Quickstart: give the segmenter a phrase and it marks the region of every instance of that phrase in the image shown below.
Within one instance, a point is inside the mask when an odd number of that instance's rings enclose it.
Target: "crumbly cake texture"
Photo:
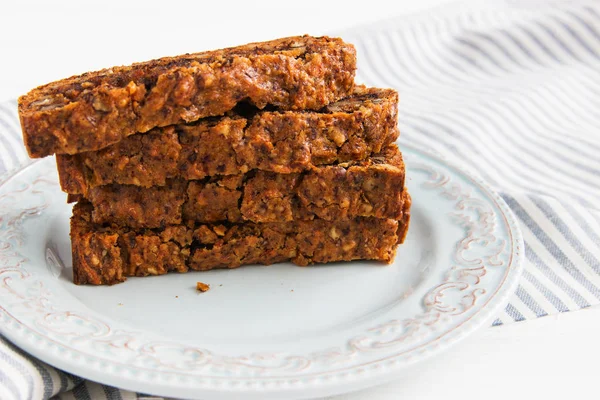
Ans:
[[[209,290],[210,290],[210,285],[202,282],[197,282],[196,286],[196,290],[200,292],[205,292]]]
[[[173,180],[166,185],[148,188],[132,185],[107,185],[91,189],[85,197],[94,207],[93,222],[138,228],[159,228],[189,220],[202,223],[226,222],[281,222],[319,218],[329,220],[362,216],[369,217],[399,219],[402,214],[405,167],[398,147],[394,143],[381,153],[361,161],[316,167],[302,173],[284,174],[262,171],[252,171],[246,174],[211,178],[200,181]]]
[[[244,117],[238,113],[230,113],[228,117],[155,129],[147,133],[134,135],[101,150],[73,155],[57,155],[57,163],[61,185],[64,191],[71,194],[84,194],[93,187],[116,183],[148,187],[165,185],[168,178],[201,179],[216,175],[234,175],[257,169],[286,174],[300,172],[316,166],[360,160],[379,152],[398,138],[397,117],[398,94],[393,90],[357,86],[351,96],[328,106],[317,112],[295,111],[282,112],[262,111],[252,116]]]
[[[242,101],[261,109],[270,104],[282,110],[317,110],[352,93],[356,64],[355,48],[338,38],[298,36],[214,51],[169,57],[123,67],[115,67],[72,77],[36,88],[19,98],[19,112],[25,145],[31,157],[41,157],[53,154],[71,154],[101,149],[137,132],[148,132],[151,128],[192,121],[211,116],[221,116]]]
[[[235,268],[248,264],[270,264],[287,260],[302,266],[318,263],[358,260],[375,260],[390,263],[394,257],[397,245],[405,239],[410,217],[410,200],[404,204],[405,209],[401,220],[381,219],[360,217],[352,219],[297,221],[274,223],[213,224],[207,225],[190,223],[170,226],[159,230],[136,230],[99,225],[92,222],[92,205],[83,201],[74,206],[71,226],[74,284],[110,285],[124,281],[127,277],[138,276],[161,275],[172,271],[207,270],[218,268]]]

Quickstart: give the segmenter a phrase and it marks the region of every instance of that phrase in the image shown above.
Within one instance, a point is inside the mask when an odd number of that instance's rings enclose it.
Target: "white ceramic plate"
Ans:
[[[304,268],[286,264],[132,279],[111,287],[77,286],[71,283],[72,272],[68,231],[70,209],[58,185],[53,158],[36,162],[7,178],[0,188],[0,331],[17,345],[50,364],[95,381],[152,394],[191,398],[220,397],[306,397],[332,395],[366,387],[392,379],[402,368],[442,351],[488,322],[512,294],[521,271],[523,244],[515,219],[504,202],[487,185],[434,156],[408,146],[403,146],[410,192],[413,199],[411,228],[392,265],[364,262],[340,263]],[[197,293],[194,286],[198,279],[211,285],[210,292]]]

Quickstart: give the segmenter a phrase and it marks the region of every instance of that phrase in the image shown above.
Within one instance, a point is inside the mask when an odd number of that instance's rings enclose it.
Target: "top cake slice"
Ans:
[[[19,99],[19,111],[25,145],[31,157],[41,157],[53,154],[72,154],[101,149],[137,132],[145,132],[153,128],[183,122],[191,122],[205,117],[222,115],[241,102],[247,102],[261,109],[269,105],[285,110],[317,110],[352,93],[356,62],[355,47],[337,38],[302,36],[281,39],[220,50],[164,58],[124,67],[116,67],[72,77],[36,88]]]

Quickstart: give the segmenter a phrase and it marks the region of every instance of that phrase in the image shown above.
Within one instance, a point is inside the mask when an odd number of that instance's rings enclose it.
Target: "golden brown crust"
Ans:
[[[58,155],[57,160],[62,189],[71,194],[83,194],[93,187],[115,183],[137,185],[147,187],[165,185],[168,178],[203,179],[208,176],[238,174],[255,169],[287,174],[306,170],[319,165],[333,164],[365,159],[372,154],[377,153],[397,139],[397,93],[390,89],[367,88],[358,86],[352,96],[329,106],[319,112],[260,112],[248,119],[236,114],[219,120],[202,121],[192,124],[155,129],[150,132],[131,136],[102,150],[74,155]]]
[[[247,264],[269,264],[288,260],[298,265],[363,259],[376,260],[388,263],[393,259],[399,239],[406,227],[406,221],[369,218],[342,219],[334,221],[315,220],[257,224],[199,225],[193,223],[167,227],[161,230],[132,230],[128,228],[104,227],[91,222],[92,206],[86,203],[77,203],[73,210],[71,237],[73,249],[74,283],[80,284],[110,285],[124,281],[128,276],[160,275],[171,271],[206,270],[217,268],[234,268]]]
[[[131,185],[108,185],[91,189],[85,197],[94,205],[93,222],[138,228],[158,228],[188,220],[202,223],[251,221],[256,222],[280,222],[318,218],[329,220],[352,218],[357,216],[397,219],[402,217],[404,202],[403,193],[405,174],[404,165],[398,147],[394,144],[381,153],[362,161],[317,167],[303,173],[283,174],[261,171],[253,171],[247,174],[213,178],[203,181],[170,181],[168,185],[147,188]]]
[[[356,61],[355,48],[338,38],[301,36],[281,39],[220,50],[158,59],[152,61],[87,73],[38,87],[19,99],[19,112],[25,144],[31,157],[41,157],[52,154],[70,154],[101,149],[137,132],[145,132],[153,128],[220,115],[232,109],[242,100],[262,109],[269,104],[284,110],[316,110],[349,95],[352,91]]]
[[[403,204],[402,217],[399,221],[398,229],[397,233],[398,239],[398,243],[400,244],[404,243],[408,234],[409,227],[411,218],[411,213],[412,199],[410,195],[406,189],[403,194]]]

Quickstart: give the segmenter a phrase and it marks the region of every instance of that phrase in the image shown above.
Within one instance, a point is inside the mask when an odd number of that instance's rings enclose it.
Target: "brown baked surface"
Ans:
[[[303,112],[299,111],[277,112],[263,111],[247,117],[236,114],[220,119],[154,129],[148,133],[131,136],[102,150],[72,155],[57,155],[57,162],[61,184],[64,191],[73,194],[85,194],[89,188],[115,183],[137,185],[147,187],[164,185],[169,178],[202,179],[208,176],[239,174],[254,169],[284,173],[300,172],[318,165],[332,164],[364,159],[394,142],[398,138],[397,117],[398,94],[392,89],[367,88],[360,86],[355,88],[352,96],[328,106],[317,112]]]
[[[103,224],[107,223],[135,228],[159,228],[189,220],[202,223],[251,221],[256,222],[280,222],[318,218],[332,221],[339,218],[368,217],[399,219],[402,214],[405,171],[403,160],[397,146],[393,144],[381,153],[361,161],[317,167],[303,173],[281,174],[257,170],[245,174],[210,178],[200,181],[171,180],[168,185],[145,188],[133,185],[107,185],[90,189],[85,198],[94,205],[93,222]]]
[[[368,218],[340,219],[333,221],[316,220],[258,224],[252,223],[217,225],[201,225],[192,223],[170,226],[160,230],[140,230],[101,226],[92,222],[92,206],[87,202],[75,204],[71,221],[71,234],[74,283],[99,285],[120,283],[130,276],[161,275],[171,271],[206,270],[217,268],[234,268],[247,264],[269,264],[289,260],[298,265],[364,259],[391,262],[395,254],[396,247],[405,237],[411,213],[406,209],[401,220]],[[404,207],[410,207],[409,200]]]
[[[207,52],[168,57],[123,67],[116,67],[88,73],[47,84],[34,89],[19,99],[19,113],[26,147],[31,157],[41,157],[53,154],[71,154],[100,149],[137,132],[145,132],[155,127],[193,121],[210,116],[219,116],[232,109],[240,102],[247,102],[261,109],[269,105],[285,110],[316,110],[351,94],[356,66],[355,48],[338,38],[299,36]]]

